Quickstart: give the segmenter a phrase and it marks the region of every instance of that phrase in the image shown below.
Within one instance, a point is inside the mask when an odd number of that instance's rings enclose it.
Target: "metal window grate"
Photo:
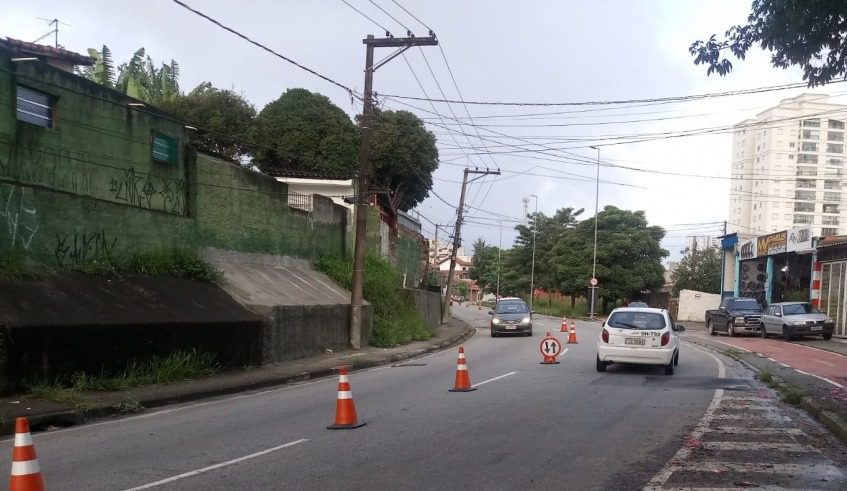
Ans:
[[[21,86],[17,86],[16,95],[16,116],[18,120],[24,122],[42,127],[49,128],[53,128],[53,97],[49,95],[30,89]]]
[[[155,133],[152,137],[152,158],[154,161],[173,164],[177,163],[177,156],[178,152],[176,139],[160,133]]]

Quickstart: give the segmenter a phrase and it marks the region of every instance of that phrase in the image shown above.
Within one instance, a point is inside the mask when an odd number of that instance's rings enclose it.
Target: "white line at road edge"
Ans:
[[[503,375],[486,380],[470,386],[474,388],[489,383],[515,374],[519,372],[510,372]]]
[[[301,439],[259,452],[235,459],[185,473],[162,480],[136,487],[127,489],[126,491],[137,491],[155,487],[182,479],[194,476],[220,468],[238,463],[257,457],[286,448],[309,441],[307,439]]]
[[[794,370],[799,373],[819,379],[841,389],[847,389],[847,387],[843,385],[828,378],[800,370],[795,368]]]
[[[690,447],[686,446],[682,446],[670,460],[648,483],[643,489],[645,491],[653,491],[662,489],[669,478],[676,469],[676,464],[671,464],[674,462],[684,462],[688,460],[692,451]],[[700,421],[692,432],[689,437],[699,440],[705,432],[709,421],[713,418],[713,414],[720,404],[724,393],[724,389],[716,389],[713,398]],[[713,354],[705,350],[695,347],[690,343],[686,343],[691,348],[701,352],[713,358],[718,365],[718,378],[723,379],[726,375],[726,367],[722,360]]]

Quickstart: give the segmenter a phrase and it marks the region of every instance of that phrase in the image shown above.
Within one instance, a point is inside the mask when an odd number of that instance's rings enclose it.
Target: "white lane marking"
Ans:
[[[831,367],[835,367],[836,365],[832,363],[827,362],[822,360],[815,359],[811,359],[811,361]]]
[[[818,351],[832,355],[838,356],[843,358],[847,358],[844,354],[839,353],[807,345],[803,344],[799,344],[793,343],[794,346],[800,346],[809,349]]]
[[[734,349],[740,350],[749,353],[751,353],[751,351],[747,349],[728,343],[716,340],[711,340],[711,341],[725,345],[730,347]]]
[[[797,428],[766,428],[738,427],[723,426],[721,427],[709,428],[706,432],[720,434],[732,434],[739,435],[743,434],[758,435],[804,435],[803,431]]]
[[[307,439],[301,439],[271,448],[235,459],[185,473],[162,480],[140,486],[127,489],[126,491],[136,491],[148,489],[172,482],[204,473],[220,468],[239,463],[251,459],[305,442],[310,441]]]
[[[847,389],[847,386],[834,381],[828,378],[811,373],[795,368],[794,370],[799,373],[816,378],[835,386],[842,389]]]
[[[758,414],[754,416],[747,414],[721,414],[719,419],[726,420],[736,420],[749,421],[752,419],[763,419],[772,422],[788,422],[792,421],[790,418],[773,412],[773,413]]]
[[[818,449],[813,446],[807,444],[789,443],[749,442],[740,442],[717,441],[713,442],[700,442],[702,448],[710,450],[731,451],[759,451],[770,450],[782,452],[797,452],[820,453]]]
[[[568,352],[569,348],[564,348],[564,350],[557,356],[562,356]]]
[[[810,464],[782,464],[760,463],[708,462],[695,462],[691,463],[683,463],[678,465],[678,470],[683,471],[706,472],[718,473],[725,472],[750,472],[770,474],[786,474],[810,476],[819,478],[825,474],[841,474],[840,469],[834,465],[818,463]]]
[[[775,359],[771,357],[767,357],[767,359],[775,363],[779,363]]]
[[[693,349],[707,355],[713,359],[717,363],[718,367],[718,378],[726,378],[726,369],[725,365],[722,360],[709,351],[700,348],[689,342],[685,341],[688,346]],[[722,389],[717,389],[719,390],[723,393]]]
[[[473,385],[470,387],[478,387],[485,384],[486,384],[515,374],[519,372],[510,372],[503,375],[486,380]]]

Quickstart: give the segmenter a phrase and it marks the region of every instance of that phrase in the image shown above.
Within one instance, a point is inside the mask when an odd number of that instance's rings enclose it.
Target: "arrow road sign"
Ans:
[[[541,354],[545,357],[549,357],[554,358],[558,356],[562,351],[562,347],[561,343],[557,338],[551,337],[546,337],[541,340],[540,346],[540,350]]]

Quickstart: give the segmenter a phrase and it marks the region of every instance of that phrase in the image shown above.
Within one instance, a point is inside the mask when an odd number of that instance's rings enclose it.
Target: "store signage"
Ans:
[[[750,259],[757,257],[756,239],[751,239],[746,241],[738,243],[739,256],[741,260]]]
[[[757,255],[760,256],[774,255],[786,252],[787,248],[787,231],[782,231],[757,238]]]
[[[787,251],[791,252],[798,251],[810,251],[812,248],[812,231],[810,227],[794,227],[787,231],[788,236],[787,241]]]

